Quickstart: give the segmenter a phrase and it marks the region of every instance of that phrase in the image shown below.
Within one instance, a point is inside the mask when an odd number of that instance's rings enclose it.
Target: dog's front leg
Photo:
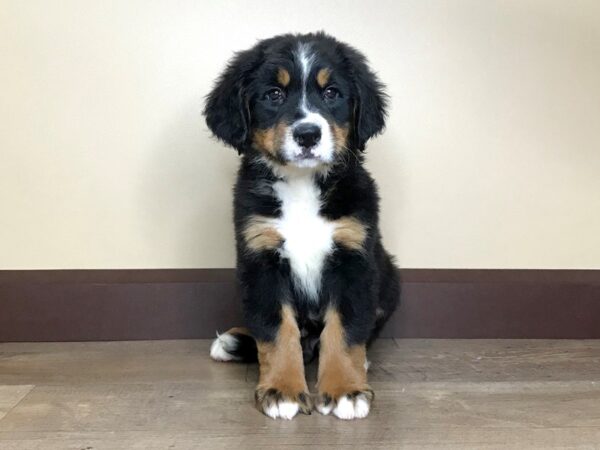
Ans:
[[[259,381],[255,394],[256,404],[259,410],[273,418],[291,419],[299,412],[310,414],[312,407],[305,378],[300,334],[293,308],[285,303],[281,308],[281,316],[274,340],[269,341],[257,340],[259,367]]]
[[[368,415],[374,395],[367,381],[367,369],[366,346],[375,324],[375,293],[371,287],[375,275],[363,252],[340,248],[337,252],[338,266],[327,275],[327,289],[326,296],[329,300],[324,320],[324,328],[320,337],[320,345],[316,408],[321,413],[326,415],[332,413],[339,418],[344,419],[364,418]]]
[[[348,419],[362,418],[368,415],[374,394],[367,382],[366,344],[362,343],[349,344],[339,312],[333,307],[327,311],[325,319],[325,326],[320,339],[320,347],[318,381],[317,385],[319,394],[316,403],[316,407],[319,412],[326,415],[332,412],[337,418]]]

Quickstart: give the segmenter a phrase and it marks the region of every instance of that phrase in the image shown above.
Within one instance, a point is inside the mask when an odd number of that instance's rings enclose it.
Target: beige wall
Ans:
[[[600,268],[600,1],[580,1],[302,1],[40,1],[0,1],[0,268],[96,268],[231,267],[235,264],[230,201],[237,156],[211,139],[200,115],[203,97],[231,52],[277,32],[325,30],[365,51],[389,89],[393,102],[386,134],[369,145],[368,165],[381,185],[383,231],[387,245],[403,267]]]

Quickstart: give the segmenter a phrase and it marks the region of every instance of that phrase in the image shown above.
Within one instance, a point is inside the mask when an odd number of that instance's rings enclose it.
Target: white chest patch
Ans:
[[[321,284],[322,269],[326,258],[333,248],[333,239],[334,225],[319,215],[321,203],[320,198],[320,191],[310,175],[302,175],[274,183],[273,187],[275,192],[282,204],[282,211],[281,218],[277,219],[276,224],[277,229],[284,239],[281,255],[289,260],[292,273],[297,287],[304,291],[312,300],[317,300]]]

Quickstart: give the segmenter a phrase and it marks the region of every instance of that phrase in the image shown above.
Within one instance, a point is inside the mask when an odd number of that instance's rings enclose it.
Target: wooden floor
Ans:
[[[382,449],[405,448],[481,449],[500,448],[600,448],[600,341],[496,340],[381,340],[370,350],[370,380],[377,396],[369,418],[349,422],[316,413],[289,421],[273,421],[253,408],[253,387],[257,378],[257,366],[214,362],[208,359],[209,341],[169,341],[137,342],[0,344],[0,449],[79,449],[274,449],[339,448]],[[309,385],[314,387],[315,367],[308,368]]]

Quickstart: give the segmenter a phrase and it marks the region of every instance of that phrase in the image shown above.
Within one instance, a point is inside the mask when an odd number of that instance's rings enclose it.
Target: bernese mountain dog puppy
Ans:
[[[363,165],[363,151],[368,140],[383,131],[386,114],[385,90],[359,51],[321,32],[301,35],[281,35],[258,42],[253,48],[236,54],[219,77],[206,100],[204,115],[212,134],[242,154],[234,192],[234,210],[237,256],[237,276],[241,290],[246,328],[234,328],[218,336],[210,348],[213,360],[259,361],[259,381],[255,393],[257,408],[272,418],[292,419],[299,411],[309,415],[314,406],[318,412],[348,419],[367,417],[374,395],[367,381],[366,349],[399,303],[400,288],[397,268],[383,247],[378,226],[378,195],[375,183]],[[317,395],[311,399],[305,378],[304,363],[319,355]]]

